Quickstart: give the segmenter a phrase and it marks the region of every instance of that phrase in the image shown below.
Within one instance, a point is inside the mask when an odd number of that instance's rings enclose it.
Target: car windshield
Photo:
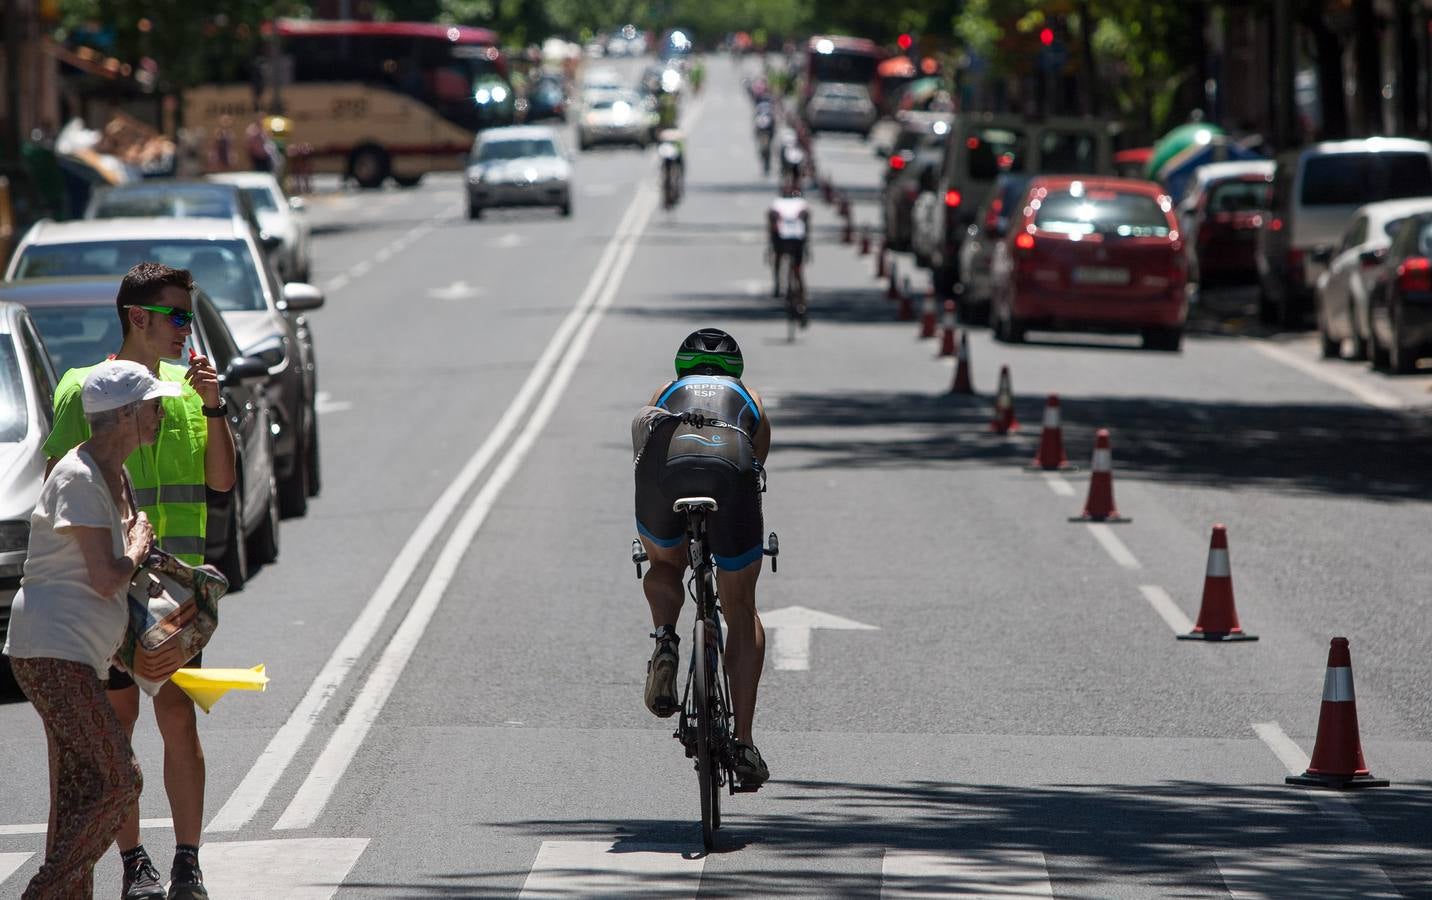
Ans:
[[[31,306],[30,311],[56,370],[62,372],[75,368],[93,365],[118,351],[122,342],[121,324],[113,304],[98,304],[91,306]]]
[[[552,157],[558,155],[555,145],[550,139],[541,138],[495,140],[484,142],[479,149],[479,161],[484,162],[513,160],[535,157]]]
[[[163,217],[226,218],[236,215],[234,195],[228,192],[201,188],[182,188],[170,186],[117,189],[106,193],[97,200],[92,218]]]
[[[270,188],[259,186],[253,186],[240,189],[256,211],[277,211],[278,205]]]
[[[221,311],[251,311],[264,309],[266,304],[256,263],[246,243],[238,240],[164,240],[160,239],[32,245],[25,248],[17,265],[15,278],[58,277],[97,275],[121,276],[140,261],[155,261],[190,271],[196,283],[204,289]]]
[[[1039,201],[1034,224],[1041,230],[1072,235],[1086,235],[1096,233],[1126,237],[1167,236],[1170,230],[1167,214],[1153,198],[1140,194],[1098,190],[1051,193]]]
[[[1265,180],[1253,181],[1228,181],[1215,184],[1209,194],[1208,210],[1213,213],[1227,212],[1266,211],[1271,205],[1271,184]]]
[[[0,443],[14,443],[24,439],[28,430],[28,408],[15,344],[11,335],[0,336]]]
[[[1337,205],[1354,206],[1383,200],[1425,196],[1432,193],[1432,160],[1426,152],[1369,152],[1323,155],[1308,158],[1304,167],[1301,200],[1304,206]]]

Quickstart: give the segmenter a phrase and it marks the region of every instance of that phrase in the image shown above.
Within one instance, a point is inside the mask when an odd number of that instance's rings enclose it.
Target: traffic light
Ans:
[[[1042,46],[1047,47],[1051,46],[1055,40],[1055,35],[1053,29],[1047,26],[1042,28],[1039,34],[1039,39]]]
[[[908,51],[911,47],[913,43],[912,36],[908,33],[901,33],[897,39],[897,45],[902,52]]]

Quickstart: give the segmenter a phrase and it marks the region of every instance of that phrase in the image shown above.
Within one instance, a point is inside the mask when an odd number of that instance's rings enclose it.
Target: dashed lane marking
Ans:
[[[1310,764],[1310,758],[1283,730],[1277,722],[1252,724],[1253,730],[1263,742],[1278,758],[1290,775],[1302,775]],[[1324,815],[1336,821],[1344,831],[1354,834],[1366,835],[1372,832],[1371,826],[1352,805],[1345,795],[1315,790],[1305,790],[1307,795]]]
[[[1363,382],[1351,375],[1315,361],[1304,358],[1286,348],[1260,341],[1256,341],[1251,345],[1262,354],[1323,382],[1339,388],[1372,406],[1384,409],[1400,409],[1408,405],[1395,395]]]
[[[1075,488],[1064,478],[1060,474],[1049,472],[1042,473],[1045,481],[1053,492],[1058,496],[1067,497],[1072,497],[1076,496]]]
[[[34,854],[30,852],[2,852],[0,856],[0,885],[18,870]]]
[[[631,845],[626,843],[570,841],[543,841],[519,895],[520,900],[550,900],[597,897],[624,898],[628,897],[695,898],[698,894],[706,856],[690,854],[687,846]]]
[[[886,850],[882,865],[881,898],[1026,898],[1052,898],[1053,894],[1044,854],[1038,851],[1004,850],[989,849],[977,852]]]
[[[1177,635],[1187,634],[1193,630],[1194,624],[1162,587],[1155,585],[1142,585],[1138,588],[1154,609]]]
[[[1141,569],[1141,564],[1133,554],[1114,533],[1107,524],[1099,523],[1091,523],[1086,526],[1113,561],[1125,569],[1134,570]]]
[[[316,838],[235,842],[206,842],[203,846],[204,883],[211,895],[224,900],[269,900],[282,897],[286,900],[328,900],[333,897],[368,845],[369,838]],[[399,885],[393,884],[394,896],[403,894]]]

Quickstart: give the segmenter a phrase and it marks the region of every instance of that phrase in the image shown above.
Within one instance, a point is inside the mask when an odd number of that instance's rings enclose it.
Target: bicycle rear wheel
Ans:
[[[696,622],[694,637],[694,669],[693,694],[697,724],[697,766],[701,803],[703,845],[708,852],[716,848],[716,831],[720,826],[718,762],[713,752],[715,730],[713,721],[715,685],[710,675],[714,670],[713,648],[708,642],[707,622],[703,619]]]

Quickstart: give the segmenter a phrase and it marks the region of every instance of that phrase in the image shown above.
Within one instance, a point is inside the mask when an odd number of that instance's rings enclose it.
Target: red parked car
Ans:
[[[1059,176],[1032,179],[991,264],[992,298],[991,323],[998,340],[1021,341],[1028,329],[1070,329],[1142,333],[1145,348],[1175,350],[1180,348],[1187,312],[1187,266],[1170,199],[1157,184],[1128,178]]]
[[[1270,206],[1272,187],[1270,174],[1244,174],[1211,180],[1200,193],[1191,215],[1192,227],[1185,221],[1191,259],[1191,277],[1204,287],[1238,284],[1256,284],[1258,279],[1256,256],[1258,231]]]

